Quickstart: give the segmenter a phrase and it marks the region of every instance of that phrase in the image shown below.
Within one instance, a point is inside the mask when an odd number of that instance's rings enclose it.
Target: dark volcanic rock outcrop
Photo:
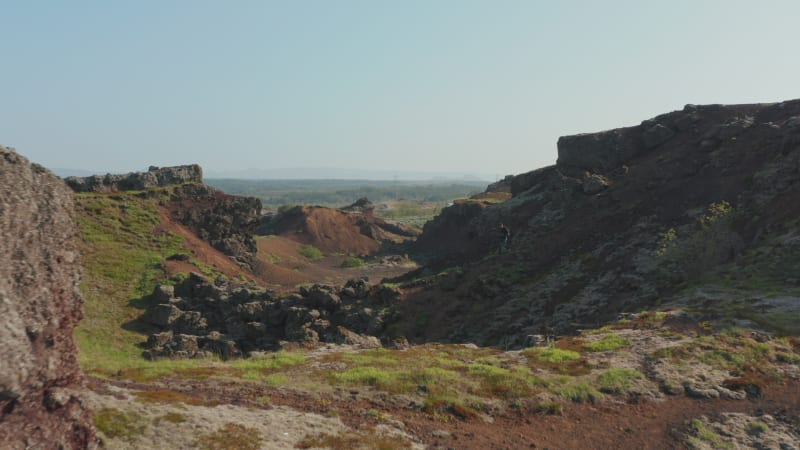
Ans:
[[[201,357],[216,355],[224,359],[234,358],[255,351],[276,349],[288,342],[312,345],[322,342],[354,345],[363,348],[380,347],[380,342],[375,336],[382,332],[388,318],[388,307],[396,301],[400,294],[396,289],[380,285],[373,286],[364,280],[351,280],[342,288],[326,285],[316,285],[300,289],[299,293],[282,297],[250,284],[241,284],[222,277],[212,281],[194,272],[189,278],[175,286],[158,286],[151,296],[152,305],[148,309],[144,319],[164,330],[149,337],[145,354],[148,358],[169,357]]]
[[[202,183],[203,174],[200,165],[195,164],[163,168],[151,166],[147,172],[138,172],[116,175],[109,174],[86,177],[69,177],[64,180],[75,192],[105,192],[139,190],[188,183]]]
[[[40,166],[30,163],[12,150],[0,146],[0,254],[5,259],[0,266],[0,449],[23,449],[88,448],[96,445],[90,413],[83,405],[76,391],[81,387],[82,377],[77,361],[73,330],[81,317],[82,299],[78,290],[80,271],[74,240],[75,232],[71,193],[61,180]]]
[[[256,266],[257,245],[254,239],[254,235],[260,223],[262,204],[259,198],[230,195],[204,184],[184,184],[174,189],[167,207],[172,218],[190,229],[199,237],[208,242],[216,249],[231,257],[242,266],[252,272]]]
[[[800,264],[800,233],[796,225],[800,219],[800,99],[773,104],[687,106],[682,110],[661,115],[633,127],[559,138],[557,164],[507,179],[514,197],[500,204],[464,203],[447,208],[425,228],[415,247],[430,257],[429,270],[435,272],[455,265],[464,268],[452,293],[439,286],[412,293],[405,303],[409,323],[397,329],[410,338],[461,341],[510,346],[523,346],[528,335],[541,333],[543,329],[565,332],[614,320],[619,312],[634,311],[686,298],[685,293],[712,280],[747,288],[747,282],[734,282],[738,277],[768,279],[777,292],[794,289]],[[500,222],[511,229],[511,252],[498,254]],[[411,323],[412,314],[429,316],[430,329]]]

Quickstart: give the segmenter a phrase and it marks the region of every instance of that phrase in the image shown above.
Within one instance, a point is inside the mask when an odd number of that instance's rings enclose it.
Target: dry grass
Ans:
[[[255,429],[232,423],[227,423],[215,432],[202,436],[195,441],[195,448],[205,450],[256,450],[260,449],[262,440],[260,432]]]
[[[206,399],[202,399],[180,392],[168,390],[152,390],[150,391],[136,391],[135,394],[138,400],[143,402],[172,404],[179,403],[192,406],[214,406],[221,403]]]
[[[335,435],[324,433],[306,437],[297,443],[295,447],[300,449],[319,448],[323,448],[335,450],[353,450],[357,449],[384,450],[390,450],[411,448],[412,444],[408,440],[400,438],[381,435],[371,432],[366,433],[360,432],[349,432]]]

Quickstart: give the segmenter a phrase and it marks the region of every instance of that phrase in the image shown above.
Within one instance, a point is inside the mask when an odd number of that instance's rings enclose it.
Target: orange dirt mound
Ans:
[[[285,216],[278,227],[277,234],[303,244],[312,245],[326,253],[341,253],[363,255],[372,254],[380,249],[382,243],[362,233],[362,227],[368,226],[365,216],[345,213],[336,209],[312,206],[301,207],[298,212]]]

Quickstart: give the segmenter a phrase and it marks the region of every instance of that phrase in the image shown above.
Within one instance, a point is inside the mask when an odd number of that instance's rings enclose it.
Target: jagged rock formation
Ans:
[[[262,206],[261,201],[253,197],[241,197],[226,194],[202,183],[202,169],[198,164],[162,168],[151,166],[148,172],[86,177],[70,177],[64,180],[75,192],[112,192],[171,187],[169,201],[162,202],[173,219],[185,226],[216,249],[229,256],[242,267],[252,272],[256,266],[257,247],[253,236],[259,224]]]
[[[430,257],[429,272],[462,265],[456,289],[443,295],[444,288],[428,288],[409,294],[408,312],[430,315],[430,328],[407,323],[406,336],[514,346],[523,346],[527,336],[548,329],[563,332],[612,320],[620,313],[680,300],[725,265],[725,280],[755,276],[768,278],[776,289],[796,287],[800,265],[800,235],[796,226],[800,213],[800,99],[776,104],[686,106],[683,110],[661,115],[633,127],[560,138],[558,164],[511,178],[512,199],[497,205],[470,201],[449,207],[427,225],[414,247]],[[498,254],[500,222],[511,228],[511,253]]]
[[[415,239],[421,233],[418,229],[401,224],[395,224],[374,216],[374,206],[368,199],[364,198],[344,208],[338,209],[316,206],[297,206],[272,216],[264,216],[259,233],[281,235],[303,244],[312,245],[327,253],[342,253],[368,255],[377,252],[384,243],[397,244]]]
[[[355,345],[364,348],[373,348],[381,345],[376,336],[381,334],[387,320],[388,308],[401,294],[395,289],[380,285],[372,286],[365,280],[351,280],[342,288],[325,285],[316,285],[300,289],[299,293],[283,297],[251,284],[242,285],[221,277],[211,281],[195,273],[177,286],[158,286],[151,295],[152,303],[145,316],[149,322],[164,331],[150,335],[145,356],[149,358],[168,357],[202,357],[216,355],[226,359],[261,350],[273,350],[289,342],[311,345],[321,342]]]
[[[96,175],[88,177],[69,177],[64,180],[75,192],[105,192],[139,190],[189,183],[202,183],[203,174],[202,169],[198,164],[159,168],[161,167],[151,166],[147,172],[139,172],[117,175],[108,174],[104,175]]]
[[[61,180],[42,167],[31,163],[11,149],[0,146],[0,253],[5,259],[0,266],[0,385],[0,448],[16,449],[33,448],[88,448],[96,445],[90,413],[83,404],[77,392],[83,382],[77,361],[73,330],[81,317],[82,299],[78,291],[80,272],[77,252],[73,241],[75,232],[71,193]]]
[[[200,238],[210,243],[213,247],[234,259],[241,266],[252,272],[256,266],[257,245],[254,239],[254,235],[260,223],[262,204],[258,198],[228,195],[205,184],[185,184],[175,188],[172,192],[167,208],[172,218],[190,229]]]

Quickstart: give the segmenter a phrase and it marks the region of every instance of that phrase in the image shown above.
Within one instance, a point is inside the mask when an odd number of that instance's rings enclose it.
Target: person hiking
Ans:
[[[510,232],[508,228],[502,223],[501,223],[499,227],[500,234],[501,240],[500,244],[499,253],[502,253],[509,250],[509,244]]]

